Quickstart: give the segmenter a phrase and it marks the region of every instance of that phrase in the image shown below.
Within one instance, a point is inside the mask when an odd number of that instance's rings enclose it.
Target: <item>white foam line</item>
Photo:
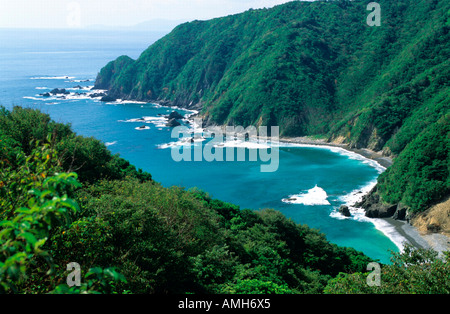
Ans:
[[[117,144],[117,141],[112,141],[114,142],[107,142],[106,141],[105,146],[109,147],[107,146],[111,146]]]
[[[344,202],[349,208],[351,213],[351,217],[345,217],[339,213],[336,208],[329,216],[338,219],[352,219],[356,221],[367,222],[372,223],[376,229],[383,233],[387,237],[397,246],[400,251],[402,251],[404,247],[404,243],[409,241],[404,237],[389,223],[383,219],[377,218],[370,218],[365,215],[365,210],[361,208],[356,207],[352,206],[356,203],[361,201],[364,195],[366,195],[373,189],[377,182],[376,180],[370,182],[366,185],[358,189],[354,190],[348,194],[340,197],[340,200]]]
[[[29,96],[25,96],[22,98],[27,99],[40,101],[44,101],[45,99],[34,97]]]
[[[50,76],[48,77],[32,77],[29,79],[36,80],[62,80],[69,79],[73,79],[76,77],[66,76]]]
[[[344,148],[340,147],[326,145],[306,144],[297,143],[279,142],[278,145],[280,147],[307,147],[312,148],[327,149],[331,151],[348,157],[351,159],[359,160],[369,165],[377,170],[380,174],[386,170],[386,167],[383,166],[375,160],[366,157],[358,153],[350,151]]]

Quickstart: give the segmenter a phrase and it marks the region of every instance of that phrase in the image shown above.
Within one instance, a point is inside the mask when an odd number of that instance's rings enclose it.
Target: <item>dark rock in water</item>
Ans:
[[[50,97],[51,96],[50,93],[47,92],[40,95],[44,96],[42,97]]]
[[[57,88],[53,89],[51,92],[50,90],[50,94],[56,95],[59,94],[64,94],[66,95],[71,93],[65,90],[67,89],[60,89]]]
[[[184,116],[183,116],[179,113],[177,111],[173,111],[173,112],[169,114],[168,119],[171,120],[169,119],[174,119],[178,120],[180,119],[184,119]]]
[[[348,206],[344,205],[341,205],[339,209],[339,213],[340,213],[346,217],[351,217],[351,216]]]
[[[100,100],[100,101],[105,102],[111,102],[116,101],[116,98],[112,97],[113,96],[105,95],[107,96],[103,96]]]
[[[75,89],[82,89],[82,86],[78,85],[73,87]]]
[[[102,97],[106,96],[106,94],[102,92],[98,93],[93,93],[89,95],[89,97],[94,98],[98,97]]]
[[[171,119],[170,119],[166,125],[166,126],[170,127],[174,127],[182,125],[175,119],[173,118]]]

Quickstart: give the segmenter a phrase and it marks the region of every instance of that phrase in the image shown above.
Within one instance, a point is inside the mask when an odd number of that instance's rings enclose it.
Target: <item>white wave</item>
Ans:
[[[128,123],[133,122],[140,122],[145,123],[145,120],[142,118],[132,118],[134,119],[122,120],[118,120],[118,122],[124,122]]]
[[[87,90],[91,90],[93,86],[87,86],[79,88],[77,87],[69,88],[65,88],[66,90],[75,91]]]
[[[376,229],[380,231],[386,236],[397,246],[400,251],[403,251],[405,242],[410,242],[398,232],[394,226],[385,220],[381,219],[371,219],[374,221],[371,221],[375,226]]]
[[[95,81],[95,79],[83,79],[73,80],[73,79],[68,82],[86,82]]]
[[[150,116],[146,116],[141,118],[145,120],[145,123],[149,123],[153,124],[157,127],[161,128],[162,127],[166,127],[167,120],[168,119],[162,116],[154,117]]]
[[[148,126],[139,126],[141,127],[137,127],[134,129],[139,130],[147,130],[151,128]]]
[[[361,201],[363,196],[370,192],[375,186],[377,184],[377,180],[376,179],[372,181],[371,181],[363,187],[356,189],[349,193],[338,198],[348,206],[351,207],[356,203]]]
[[[381,232],[386,236],[397,246],[400,251],[402,251],[404,246],[404,242],[408,240],[404,237],[399,233],[398,233],[394,226],[385,220],[378,218],[370,218],[365,215],[365,210],[361,208],[353,206],[357,203],[361,201],[364,195],[366,195],[374,188],[377,183],[376,179],[366,185],[347,194],[340,197],[339,196],[339,200],[345,204],[349,209],[352,217],[346,217],[339,213],[338,209],[336,208],[330,213],[330,217],[341,220],[344,219],[350,219],[361,222],[365,222],[372,223],[375,227],[375,228]]]
[[[195,145],[202,142],[207,140],[206,138],[196,135],[192,136],[194,137],[183,137],[178,140],[179,141],[161,144],[157,146],[160,149],[164,149],[173,147],[188,146]]]
[[[29,96],[25,96],[22,98],[27,99],[39,101],[45,101],[46,99],[34,97]]]
[[[283,202],[291,204],[315,205],[330,205],[329,201],[327,200],[328,196],[325,190],[324,190],[316,185],[315,187],[307,191],[308,192],[289,196],[288,198],[282,199]]]
[[[62,100],[60,99],[69,100],[82,100],[91,99],[95,101],[96,100],[101,99],[101,96],[97,97],[91,97],[94,93],[98,93],[101,91],[99,90],[92,91],[90,90],[87,92],[79,92],[82,90],[88,90],[89,88],[90,87],[85,87],[81,89],[73,88],[66,88],[66,91],[70,90],[74,91],[75,90],[78,92],[71,92],[68,94],[61,94],[51,95],[47,97],[43,97],[42,94],[37,94],[33,96],[24,96],[23,98],[27,99],[43,101],[56,100]],[[40,88],[35,88],[38,89],[44,89],[44,87],[38,87]],[[46,88],[49,89],[51,88]]]
[[[51,88],[47,87],[37,87],[34,89],[41,90],[47,90]]]
[[[346,217],[339,213],[337,208],[330,213],[330,217],[338,219],[352,219],[357,221],[366,222],[373,222],[370,218],[366,217],[364,209],[353,206],[362,200],[363,196],[368,194],[375,186],[377,183],[376,179],[361,187],[358,188],[347,194],[339,197],[338,201],[342,202],[348,207],[352,217]]]
[[[107,146],[111,146],[117,144],[117,141],[112,141],[114,142],[107,142],[106,141],[105,146],[109,147]]]
[[[167,120],[168,119],[162,116],[160,117],[145,116],[147,117],[129,119],[127,120],[119,120],[119,122],[136,123],[134,122],[147,123],[154,124],[155,126],[159,128],[166,127]]]
[[[73,79],[76,77],[66,76],[49,76],[47,77],[32,77],[29,79],[36,80],[62,80],[69,79]]]
[[[110,103],[121,104],[147,104],[147,102],[140,101],[126,100],[118,99],[115,101]]]
[[[169,148],[173,146],[173,143],[167,143],[158,145],[157,144],[157,148],[160,149],[165,149]]]

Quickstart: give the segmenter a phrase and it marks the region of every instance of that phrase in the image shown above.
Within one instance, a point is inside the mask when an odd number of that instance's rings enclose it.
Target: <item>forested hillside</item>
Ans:
[[[347,273],[362,272],[371,259],[351,248],[340,247],[331,243],[318,231],[296,223],[274,210],[252,211],[212,198],[198,189],[186,190],[177,187],[167,188],[152,180],[150,175],[136,169],[117,155],[112,155],[102,143],[95,139],[78,136],[67,125],[56,123],[47,115],[35,110],[16,107],[11,111],[0,109],[0,293],[94,292],[169,293],[321,293],[329,280],[341,272]],[[67,275],[66,265],[72,262],[80,264],[83,272],[83,286],[70,288],[65,284]]]
[[[420,212],[447,196],[450,190],[449,168],[449,109],[450,3],[445,0],[380,0],[381,25],[369,27],[366,22],[368,1],[295,1],[269,9],[251,10],[244,13],[206,21],[195,21],[179,25],[169,34],[151,46],[136,60],[123,56],[105,66],[97,77],[96,88],[108,89],[110,95],[118,98],[157,101],[184,107],[201,109],[205,124],[263,125],[279,125],[282,136],[319,135],[331,141],[346,142],[352,147],[374,149],[394,158],[394,164],[381,176],[376,190],[383,202],[393,204],[402,203],[413,212]]]
[[[54,122],[48,116],[36,110],[15,107],[11,112],[1,107],[0,112],[0,293],[76,293],[177,294],[192,293],[248,294],[331,293],[449,293],[450,258],[438,259],[435,252],[408,248],[404,254],[394,254],[394,265],[383,265],[383,287],[370,287],[365,282],[367,265],[372,260],[360,252],[330,243],[319,231],[294,222],[275,210],[252,211],[212,198],[198,189],[186,190],[177,187],[167,188],[152,180],[149,174],[136,169],[117,155],[112,155],[102,143],[94,139],[78,136],[66,125]],[[66,266],[76,262],[81,270],[80,286],[69,287],[65,281],[73,274]]]

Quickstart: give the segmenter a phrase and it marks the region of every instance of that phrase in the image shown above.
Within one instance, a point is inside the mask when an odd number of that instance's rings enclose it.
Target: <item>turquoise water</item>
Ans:
[[[281,144],[279,150],[279,169],[274,172],[260,172],[261,161],[224,162],[175,162],[171,156],[171,148],[160,148],[177,140],[171,137],[171,129],[164,126],[164,119],[160,116],[170,113],[172,109],[143,103],[103,103],[89,97],[71,95],[65,99],[54,97],[43,98],[40,94],[56,88],[67,88],[70,92],[89,93],[98,72],[106,63],[123,54],[136,58],[149,45],[164,34],[158,33],[114,33],[95,31],[70,31],[0,30],[0,103],[9,109],[14,105],[37,108],[47,113],[58,122],[70,123],[78,134],[95,137],[107,144],[111,151],[120,155],[138,167],[151,173],[154,179],[166,186],[198,187],[214,197],[251,209],[276,208],[298,223],[306,224],[323,232],[330,241],[340,245],[353,247],[383,262],[389,262],[390,250],[397,251],[398,236],[394,234],[381,222],[366,219],[361,211],[353,211],[353,218],[345,218],[336,212],[339,206],[352,201],[373,185],[382,168],[376,164],[357,155],[338,149]],[[144,122],[135,120],[146,116],[148,129],[137,130]],[[76,89],[77,85],[86,89]]]

